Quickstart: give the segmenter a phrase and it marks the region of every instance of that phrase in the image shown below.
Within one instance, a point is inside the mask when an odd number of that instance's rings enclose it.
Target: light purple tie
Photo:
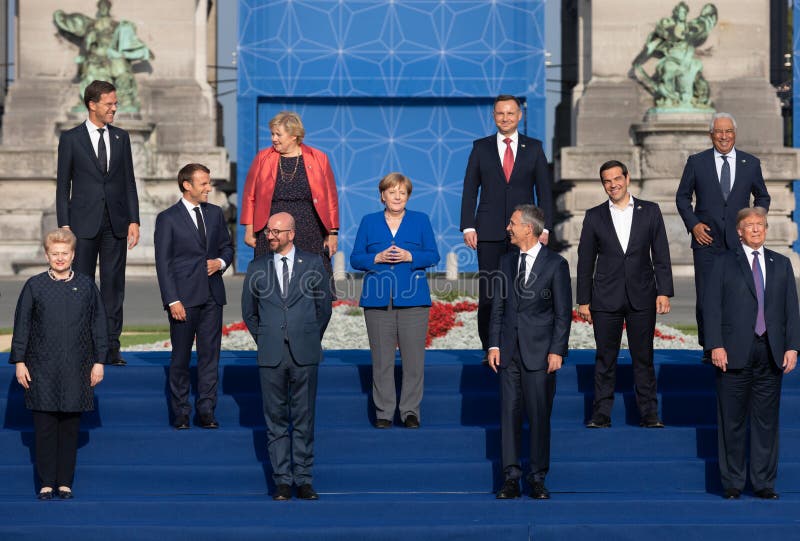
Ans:
[[[762,270],[759,261],[759,251],[752,251],[753,256],[752,271],[754,281],[758,306],[755,330],[756,335],[761,336],[766,332],[764,309],[764,283]]]

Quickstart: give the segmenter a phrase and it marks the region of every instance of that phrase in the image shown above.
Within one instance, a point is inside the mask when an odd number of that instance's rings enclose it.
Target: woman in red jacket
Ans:
[[[296,226],[295,244],[302,250],[322,255],[327,269],[331,273],[330,257],[336,252],[339,226],[337,192],[334,176],[327,157],[323,152],[302,143],[305,132],[300,116],[293,112],[284,111],[277,114],[269,123],[272,136],[272,147],[260,151],[253,160],[246,179],[239,222],[245,226],[245,243],[254,248],[256,257],[269,252],[265,228],[270,216],[278,212],[287,212],[295,218]]]

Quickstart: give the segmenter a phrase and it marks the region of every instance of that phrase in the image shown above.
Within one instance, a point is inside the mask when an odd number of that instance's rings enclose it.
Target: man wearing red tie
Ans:
[[[514,249],[507,239],[506,227],[515,208],[522,204],[535,204],[544,212],[545,228],[538,241],[547,245],[549,231],[552,227],[552,190],[547,160],[544,154],[541,141],[519,134],[518,128],[522,115],[519,99],[511,95],[500,95],[495,100],[493,114],[498,133],[474,141],[465,174],[462,197],[460,228],[463,233],[465,246],[477,251],[479,275],[478,330],[484,352],[488,349],[488,333],[493,293],[493,277],[498,272],[500,257]]]

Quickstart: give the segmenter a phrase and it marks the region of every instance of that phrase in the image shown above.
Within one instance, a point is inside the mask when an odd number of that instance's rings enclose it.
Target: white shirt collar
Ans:
[[[108,125],[105,125],[99,128],[90,120],[88,118],[85,122],[85,124],[87,128],[90,132],[96,131],[100,129],[106,129],[106,133],[107,131]]]
[[[200,204],[195,204],[191,202],[184,197],[181,197],[181,200],[186,209],[191,213],[193,213],[193,209],[196,207],[201,206]]]
[[[729,153],[725,154],[725,156],[727,156],[734,161],[735,161],[736,157],[736,150],[734,146]],[[714,152],[714,156],[715,160],[719,160],[723,154],[721,153],[714,146],[713,150]]]
[[[508,136],[503,135],[499,132],[497,132],[497,139],[498,143],[500,143],[505,144],[504,140],[508,137],[512,140],[512,144],[516,144],[518,141],[519,137],[519,133],[520,132],[516,131],[514,133]]]
[[[625,208],[621,209],[615,205],[611,199],[609,198],[608,202],[610,210],[611,209],[615,209],[621,211],[623,211],[634,207],[634,198],[633,196],[629,194],[629,199],[627,204]]]
[[[279,253],[275,252],[273,255],[276,266],[280,264],[282,265],[282,258],[287,256],[287,262],[291,267],[294,262],[296,250],[296,247],[293,245],[289,252],[283,256]]]
[[[530,261],[526,261],[526,265],[530,265],[531,261],[534,261],[538,255],[539,252],[541,251],[542,245],[538,240],[537,243],[528,250],[526,251],[520,251],[520,253],[525,253],[530,257]]]

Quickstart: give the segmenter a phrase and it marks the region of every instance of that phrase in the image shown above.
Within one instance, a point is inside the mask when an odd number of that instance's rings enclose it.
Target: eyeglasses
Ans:
[[[716,129],[712,131],[713,135],[717,137],[719,136],[726,135],[731,135],[735,134],[735,130],[733,129],[727,129],[723,130],[719,129]]]
[[[265,229],[265,231],[267,235],[271,234],[276,237],[280,235],[280,233],[284,232],[288,232],[292,230],[288,229],[284,230],[278,229]]]
[[[764,229],[768,226],[764,223],[749,223],[747,224],[742,224],[741,227],[746,230],[751,231],[758,229],[759,230]]]

